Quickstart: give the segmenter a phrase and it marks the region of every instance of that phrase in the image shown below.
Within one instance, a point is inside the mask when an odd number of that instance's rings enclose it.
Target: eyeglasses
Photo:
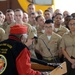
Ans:
[[[43,26],[48,29],[48,28],[52,28],[52,26]]]
[[[75,23],[71,24],[70,22],[69,26],[75,26]]]

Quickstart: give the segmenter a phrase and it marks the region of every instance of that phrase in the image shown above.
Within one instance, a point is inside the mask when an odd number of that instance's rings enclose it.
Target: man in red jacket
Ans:
[[[30,56],[30,52],[27,46],[30,44],[31,44],[32,40],[28,41],[27,41],[26,37],[27,39],[27,27],[22,25],[14,25],[14,26],[10,28],[10,34],[8,39],[4,41],[0,42],[0,59],[2,62],[0,64],[0,75],[48,75],[48,73],[41,74],[43,73],[36,71],[35,72],[32,68],[31,70]],[[22,42],[26,43],[26,45],[22,43]],[[5,65],[2,65],[3,64]]]

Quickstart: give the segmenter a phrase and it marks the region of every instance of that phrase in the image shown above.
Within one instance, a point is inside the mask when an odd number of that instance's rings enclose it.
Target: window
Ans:
[[[66,10],[70,12],[71,13],[75,12],[75,5],[74,7],[75,3],[75,0],[55,0],[55,9],[60,9],[62,12]]]

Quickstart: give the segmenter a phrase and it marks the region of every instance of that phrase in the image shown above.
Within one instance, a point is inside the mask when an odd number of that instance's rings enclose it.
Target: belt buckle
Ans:
[[[50,61],[54,59],[52,58],[51,58],[47,60],[49,60]]]

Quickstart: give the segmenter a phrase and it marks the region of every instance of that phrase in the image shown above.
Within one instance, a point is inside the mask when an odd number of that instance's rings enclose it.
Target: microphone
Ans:
[[[53,65],[51,66],[57,67],[57,66],[62,69],[64,68],[59,64],[61,63],[46,63],[49,65]]]
[[[31,58],[31,61],[42,65],[49,66],[57,67],[57,66],[61,68],[62,70],[62,65],[61,67],[60,63],[55,64],[57,63],[48,63],[45,61],[33,58]]]
[[[51,66],[52,65],[60,67],[62,70],[62,66],[58,64],[56,58],[55,58],[50,50],[50,48],[48,48],[48,47],[44,40],[40,38],[39,38],[36,36],[35,35],[33,39],[37,40],[38,39],[42,40],[45,45],[47,49],[50,53],[52,57],[53,58],[55,63],[54,64],[48,63],[46,64],[49,65]]]

